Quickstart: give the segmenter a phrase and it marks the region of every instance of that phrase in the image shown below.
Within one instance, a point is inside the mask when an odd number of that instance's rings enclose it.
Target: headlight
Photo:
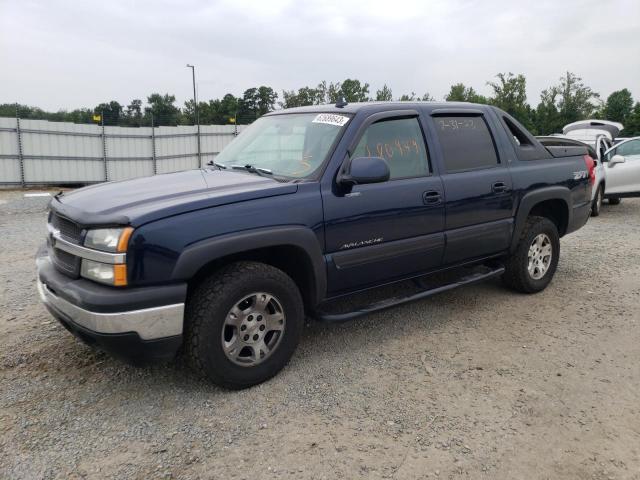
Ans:
[[[124,228],[116,228],[94,229],[88,231],[85,238],[84,245],[86,247],[113,253],[118,252],[126,252],[129,239],[134,229],[130,227]]]
[[[81,276],[88,279],[101,283],[114,286],[127,286],[127,277],[126,264],[108,264],[86,259],[82,259],[81,270]]]

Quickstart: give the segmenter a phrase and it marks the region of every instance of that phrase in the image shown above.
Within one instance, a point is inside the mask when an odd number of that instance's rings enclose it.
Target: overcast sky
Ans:
[[[526,74],[529,102],[537,105],[540,91],[553,83],[568,69],[582,77],[585,83],[605,97],[614,90],[626,87],[640,100],[640,0],[531,0],[527,1],[415,0],[341,0],[291,1],[283,0],[177,1],[61,0],[0,0],[0,103],[19,102],[52,110],[91,107],[114,98],[125,105],[133,98],[144,99],[152,92],[175,94],[180,105],[192,95],[191,73],[184,64],[195,63],[200,101],[223,96],[227,91],[239,96],[247,88],[266,84],[278,91],[316,85],[320,80],[337,81],[352,77],[370,83],[372,94],[386,82],[396,97],[412,91],[442,99],[453,83],[462,82],[488,95],[487,81],[500,71]]]

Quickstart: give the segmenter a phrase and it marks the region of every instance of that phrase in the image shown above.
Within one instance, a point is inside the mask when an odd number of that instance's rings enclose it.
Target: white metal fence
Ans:
[[[123,179],[197,168],[212,160],[245,126],[221,125],[200,125],[200,158],[198,158],[197,126],[157,127],[114,127],[0,117],[0,185],[45,185],[84,184]]]

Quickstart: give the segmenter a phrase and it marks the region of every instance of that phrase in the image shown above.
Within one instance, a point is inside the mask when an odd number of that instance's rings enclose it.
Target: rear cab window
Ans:
[[[499,161],[494,141],[486,122],[482,116],[449,115],[433,117],[438,138],[441,148],[446,173],[455,173],[481,169],[493,168],[499,166]]]

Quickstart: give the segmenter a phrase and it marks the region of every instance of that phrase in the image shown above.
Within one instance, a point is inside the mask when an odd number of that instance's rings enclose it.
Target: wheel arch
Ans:
[[[525,226],[527,218],[531,215],[541,216],[549,219],[556,225],[560,237],[566,234],[569,225],[571,221],[571,194],[568,188],[562,187],[550,187],[527,193],[522,199],[516,214],[514,229],[510,252],[514,252],[523,229]]]
[[[188,292],[204,278],[220,268],[235,261],[248,260],[260,262],[279,268],[290,276],[299,287],[305,303],[305,308],[313,309],[326,295],[326,270],[321,248],[315,234],[309,228],[293,226],[251,230],[207,239],[189,246],[178,258],[172,276],[174,280],[188,281],[189,287]]]

